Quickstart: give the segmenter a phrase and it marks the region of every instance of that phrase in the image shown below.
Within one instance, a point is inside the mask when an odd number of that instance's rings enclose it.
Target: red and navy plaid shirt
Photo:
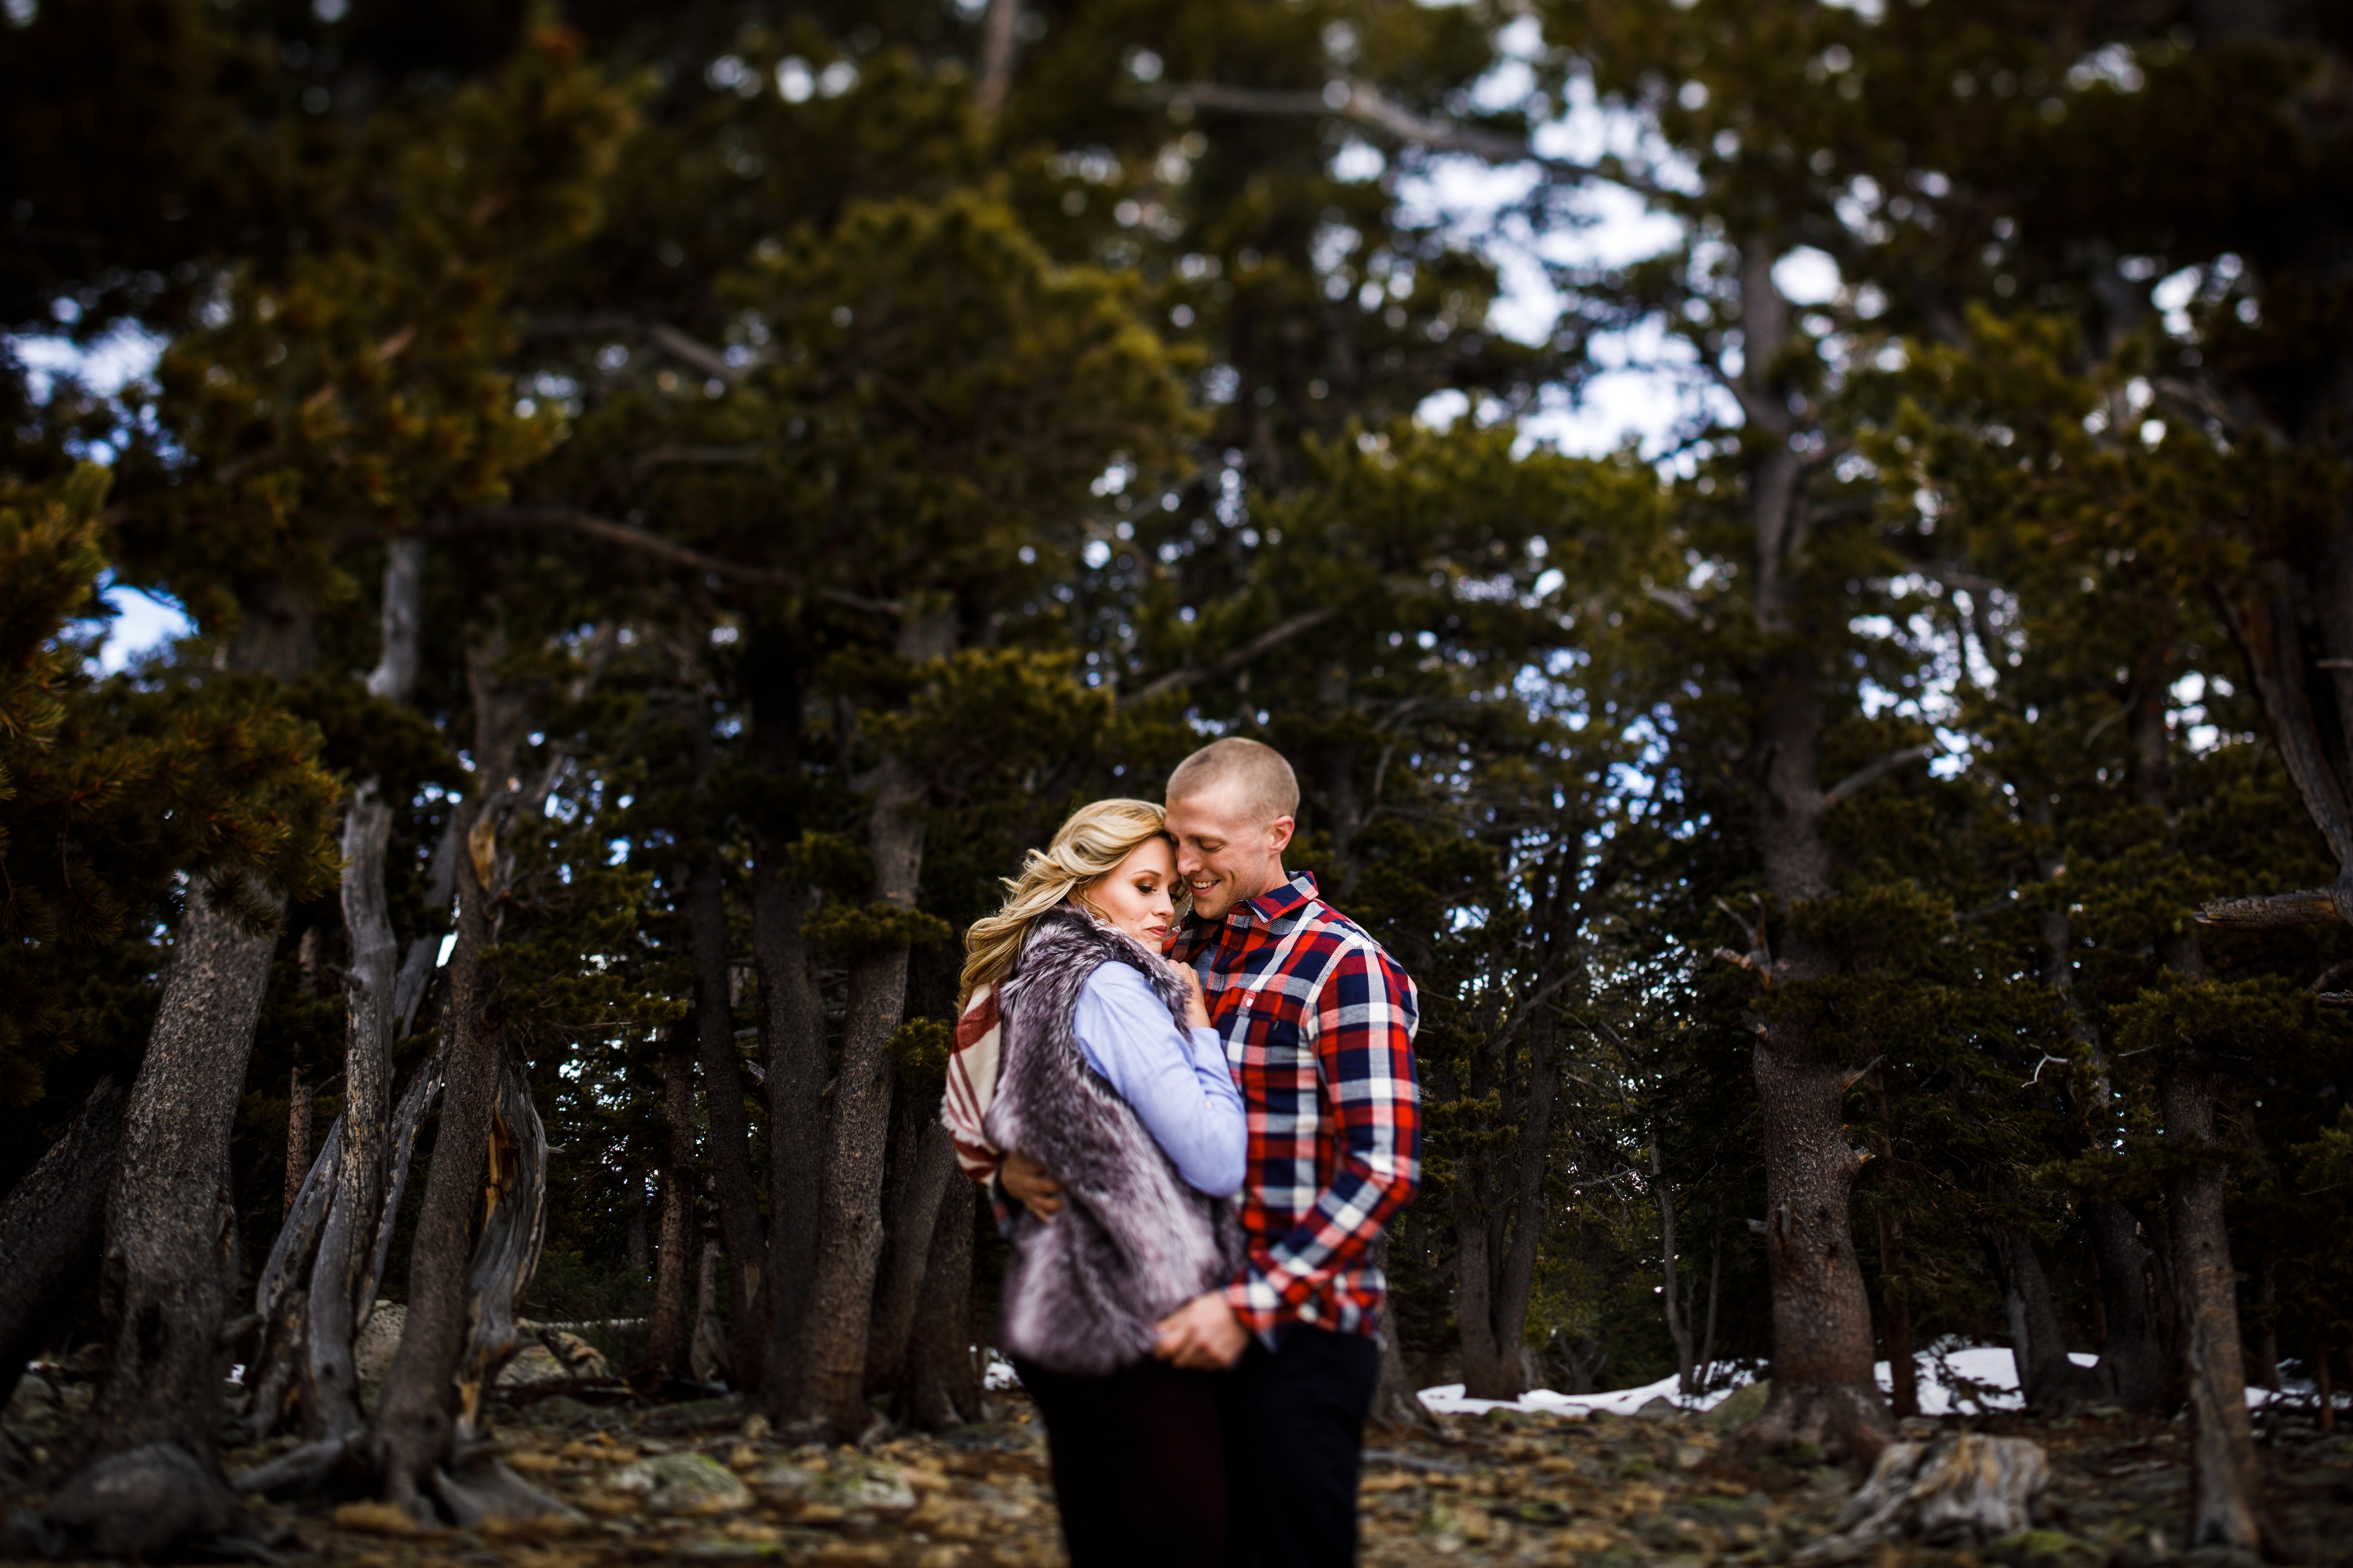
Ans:
[[[1418,1025],[1418,996],[1411,980],[1368,934],[1320,900],[1313,874],[1300,873],[1288,884],[1233,907],[1220,922],[1188,916],[1171,942],[1170,956],[1198,970],[1249,1117],[1248,1172],[1237,1211],[1249,1238],[1249,1261],[1227,1295],[1240,1320],[1263,1337],[1291,1321],[1367,1336],[1376,1331],[1386,1287],[1367,1251],[1387,1223],[1414,1196],[1420,1177],[1419,1092],[1412,1042]]]

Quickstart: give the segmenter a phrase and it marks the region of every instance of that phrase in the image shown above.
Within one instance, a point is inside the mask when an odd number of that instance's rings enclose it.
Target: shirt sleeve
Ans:
[[[1145,977],[1127,963],[1112,962],[1100,965],[1085,982],[1074,1012],[1073,1029],[1089,1063],[1131,1107],[1189,1185],[1211,1196],[1227,1197],[1240,1188],[1246,1169],[1247,1128],[1242,1101],[1228,1068],[1221,1038],[1213,1028],[1180,1029]]]
[[[1340,1272],[1365,1267],[1369,1247],[1392,1217],[1412,1200],[1420,1180],[1420,1134],[1417,1070],[1412,1047],[1419,1010],[1411,982],[1368,947],[1357,946],[1342,952],[1309,1005],[1321,1091],[1339,1150],[1333,1177],[1298,1224],[1282,1237],[1252,1244],[1242,1274],[1228,1288],[1227,1300],[1244,1326],[1262,1335],[1289,1321]]]

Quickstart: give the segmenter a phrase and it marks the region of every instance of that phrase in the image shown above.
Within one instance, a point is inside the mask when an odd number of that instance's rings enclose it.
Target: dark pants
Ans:
[[[1380,1361],[1374,1339],[1295,1325],[1283,1331],[1272,1352],[1254,1337],[1240,1362],[1219,1384],[1228,1461],[1231,1552],[1227,1561],[1237,1568],[1348,1568],[1356,1560],[1357,1490],[1363,1429],[1376,1390]]]
[[[1227,1477],[1214,1373],[1179,1371],[1153,1360],[1102,1376],[1062,1375],[1018,1358],[1014,1366],[1046,1425],[1054,1488],[1071,1568],[1212,1568],[1223,1560],[1227,1535]]]

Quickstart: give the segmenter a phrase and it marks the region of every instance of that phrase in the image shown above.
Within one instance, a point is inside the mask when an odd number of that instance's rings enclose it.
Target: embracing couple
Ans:
[[[1345,1564],[1354,1562],[1360,1438],[1377,1381],[1382,1278],[1368,1254],[1376,1238],[1419,1181],[1415,986],[1374,939],[1319,899],[1314,876],[1283,869],[1300,793],[1288,763],[1260,742],[1225,738],[1187,757],[1168,778],[1165,804],[1108,799],[1080,809],[1025,867],[999,913],[972,925],[944,1114],[965,1173],[990,1184],[1011,1243],[997,1335],[1045,1421],[1058,1504],[1072,1565]]]

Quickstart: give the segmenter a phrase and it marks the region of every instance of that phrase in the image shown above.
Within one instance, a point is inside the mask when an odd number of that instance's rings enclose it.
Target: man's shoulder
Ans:
[[[1292,967],[1312,970],[1320,978],[1351,957],[1363,958],[1367,967],[1386,976],[1400,987],[1410,987],[1411,981],[1383,945],[1349,917],[1320,900],[1312,900],[1299,911],[1293,932],[1300,939],[1293,947],[1294,955],[1303,955]]]

